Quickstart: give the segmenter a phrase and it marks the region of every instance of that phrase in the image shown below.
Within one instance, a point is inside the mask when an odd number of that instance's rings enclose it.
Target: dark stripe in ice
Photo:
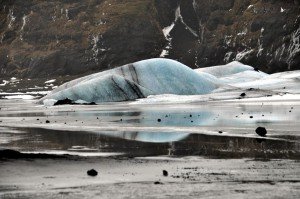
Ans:
[[[144,94],[143,94],[137,85],[133,83],[126,79],[125,80],[126,82],[137,96],[140,98],[145,98]]]
[[[114,79],[114,77],[112,77],[111,80],[113,81],[113,85],[117,88],[119,89],[126,99],[130,99],[125,91],[118,85]]]

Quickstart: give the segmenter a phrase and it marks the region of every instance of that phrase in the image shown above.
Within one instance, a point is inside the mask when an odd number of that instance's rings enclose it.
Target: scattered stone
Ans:
[[[163,184],[163,183],[159,181],[155,181],[154,184],[158,185],[159,184]]]
[[[222,131],[218,131],[219,135],[220,134],[224,133]]]
[[[258,135],[263,137],[267,134],[267,130],[263,127],[258,127],[255,131]]]
[[[253,116],[250,116],[250,118],[253,118]]]
[[[46,120],[46,123],[50,123],[50,121],[48,120]]]
[[[35,119],[38,120],[39,120],[39,118]]]
[[[161,122],[161,119],[157,119],[158,122]]]
[[[190,117],[192,117],[192,114],[190,114]]]
[[[168,176],[168,172],[165,170],[163,170],[163,176]]]
[[[96,170],[92,169],[87,171],[87,175],[92,176],[93,176],[93,177],[98,175],[98,172]]]
[[[123,121],[121,117],[120,121]]]
[[[240,95],[241,97],[245,97],[246,95],[246,93],[241,93]]]

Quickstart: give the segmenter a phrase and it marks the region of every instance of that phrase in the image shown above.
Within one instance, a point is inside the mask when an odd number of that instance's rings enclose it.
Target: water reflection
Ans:
[[[176,132],[154,132],[142,131],[140,132],[101,132],[98,134],[111,137],[122,138],[122,139],[139,141],[142,142],[161,143],[165,143],[177,141],[182,140],[190,135],[188,133]]]
[[[211,156],[221,158],[242,158],[246,157],[263,158],[285,158],[300,159],[300,143],[284,140],[258,140],[254,138],[238,137],[229,137],[209,135],[194,134],[167,132],[107,132],[98,134],[85,132],[59,131],[43,129],[35,129],[29,128],[21,130],[26,133],[20,140],[11,140],[9,143],[1,144],[2,147],[26,151],[48,151],[50,150],[78,152],[80,154],[98,152],[121,153],[128,157],[135,156],[150,156],[163,155],[186,156],[192,155],[201,156]],[[291,138],[297,141],[297,137]]]

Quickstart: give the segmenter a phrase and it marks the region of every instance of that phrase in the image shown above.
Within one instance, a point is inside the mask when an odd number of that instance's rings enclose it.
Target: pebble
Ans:
[[[87,171],[87,175],[92,176],[97,176],[98,174],[98,172],[96,170],[92,169]]]
[[[267,130],[263,127],[258,127],[255,131],[258,135],[263,137],[267,134]]]
[[[168,172],[165,170],[163,170],[163,176],[168,176]]]

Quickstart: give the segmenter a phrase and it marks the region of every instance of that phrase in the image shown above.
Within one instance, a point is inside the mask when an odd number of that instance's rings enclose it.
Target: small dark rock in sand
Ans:
[[[241,93],[240,95],[241,97],[245,97],[246,95],[246,93]]]
[[[39,118],[35,119],[38,120],[39,120]]]
[[[222,134],[224,132],[220,131],[218,133]]]
[[[48,120],[46,120],[46,123],[50,123],[50,121]]]
[[[87,175],[92,176],[97,176],[98,174],[98,172],[96,170],[92,169],[87,171]]]
[[[156,181],[153,183],[157,185],[158,184],[164,184],[162,182]]]
[[[263,127],[258,127],[255,131],[258,135],[263,137],[267,134],[267,130]]]
[[[250,118],[253,118],[253,116],[250,116]]]
[[[168,172],[165,170],[163,170],[163,176],[168,176]]]
[[[157,119],[158,122],[161,122],[161,119]]]

